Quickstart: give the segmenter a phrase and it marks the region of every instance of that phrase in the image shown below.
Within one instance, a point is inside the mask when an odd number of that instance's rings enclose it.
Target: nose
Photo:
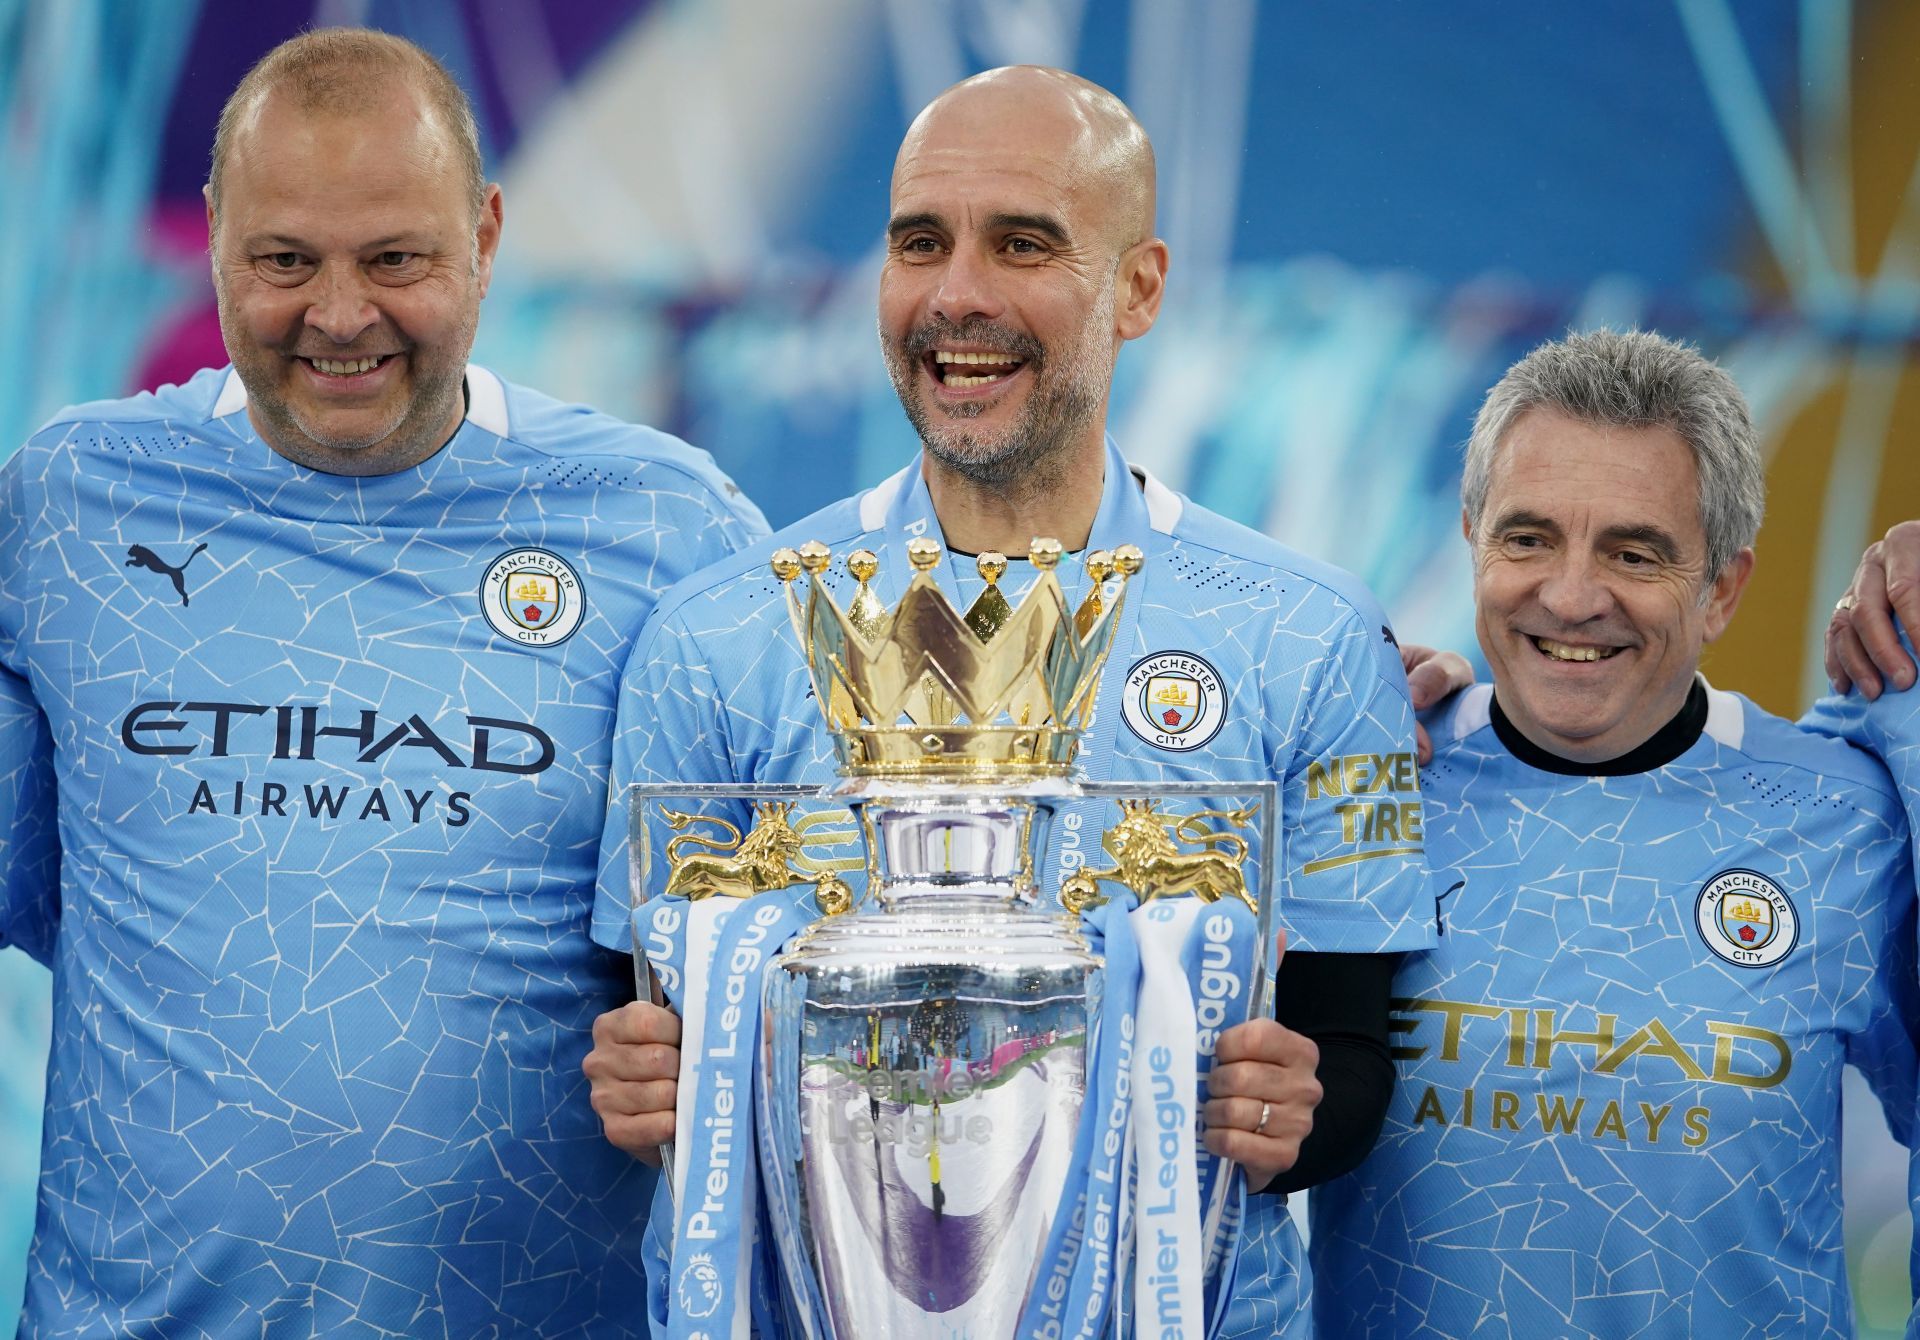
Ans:
[[[977,248],[963,245],[956,247],[943,268],[939,283],[932,297],[932,311],[956,326],[976,317],[987,320],[997,319],[1002,313],[1004,305],[998,295],[991,260]]]
[[[313,299],[305,314],[305,324],[339,345],[350,344],[379,320],[379,311],[371,299],[369,283],[356,265],[331,263],[324,266],[314,282]]]
[[[1603,617],[1612,610],[1613,595],[1598,566],[1589,555],[1573,550],[1555,556],[1536,593],[1543,608],[1565,627],[1575,627]]]

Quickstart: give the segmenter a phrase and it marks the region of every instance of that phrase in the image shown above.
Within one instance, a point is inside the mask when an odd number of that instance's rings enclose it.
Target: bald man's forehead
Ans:
[[[1151,237],[1153,224],[1151,152],[1129,118],[1117,142],[1111,128],[1086,115],[1082,100],[1056,84],[1038,86],[961,88],[938,100],[912,126],[896,161],[891,194],[896,213],[908,199],[943,178],[998,182],[1005,191],[1029,196],[1024,206],[1029,212],[1045,208],[1084,216],[1078,230],[1109,234],[1123,247]],[[1014,200],[998,200],[982,207],[994,210],[1022,207]]]

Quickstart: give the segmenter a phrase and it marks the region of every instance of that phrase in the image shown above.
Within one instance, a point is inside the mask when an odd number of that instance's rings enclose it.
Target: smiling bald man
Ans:
[[[1030,538],[1055,536],[1069,548],[1056,573],[1072,597],[1088,585],[1084,554],[1129,543],[1144,550],[1099,692],[1100,716],[1079,757],[1090,780],[1275,781],[1281,786],[1284,863],[1275,880],[1288,949],[1278,972],[1278,1018],[1250,1022],[1221,1036],[1205,1115],[1207,1148],[1243,1164],[1258,1195],[1228,1334],[1269,1335],[1299,1318],[1306,1293],[1282,1195],[1353,1167],[1372,1145],[1392,1087],[1387,1028],[1389,979],[1401,953],[1432,944],[1432,894],[1421,858],[1413,709],[1393,634],[1372,598],[1356,580],[1201,508],[1126,460],[1106,429],[1114,365],[1123,345],[1150,332],[1165,293],[1169,248],[1153,234],[1154,158],[1145,132],[1113,94],[1063,70],[1021,67],[985,72],[941,94],[908,129],[895,168],[877,313],[881,351],[921,448],[895,475],[684,583],[665,599],[627,667],[614,766],[618,782],[814,782],[834,777],[833,750],[765,565],[774,547],[810,540],[881,555],[876,594],[894,604],[910,571],[906,542],[931,535],[947,552],[940,585],[964,603],[983,586],[969,556],[993,550],[1013,557],[1007,589],[1026,586]],[[673,1137],[680,1030],[672,1011],[639,1003],[600,1019],[587,1068],[609,1139],[640,1154]],[[609,817],[593,932],[605,945],[630,948],[626,814],[618,807]],[[1309,769],[1339,775],[1350,760],[1385,761],[1386,785],[1358,811],[1308,781]],[[1105,814],[1090,808],[1057,825],[1044,876],[1053,883],[1085,857],[1065,834],[1099,831]],[[1199,685],[1199,710],[1169,720],[1145,701],[1155,675],[1178,672]]]

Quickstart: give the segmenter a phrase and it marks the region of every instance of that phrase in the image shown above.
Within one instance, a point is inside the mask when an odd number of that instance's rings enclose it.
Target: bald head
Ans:
[[[1023,160],[1064,183],[1091,208],[1116,252],[1150,239],[1154,231],[1156,183],[1153,150],[1146,133],[1123,102],[1106,89],[1073,73],[1049,67],[1010,66],[984,72],[948,88],[923,110],[909,128],[896,160],[894,182],[897,193],[903,173],[987,147],[1016,169]]]
[[[475,120],[463,90],[439,62],[412,42],[376,30],[350,28],[324,28],[300,34],[270,51],[244,76],[224,106],[217,125],[207,188],[209,203],[217,215],[226,166],[237,145],[246,142],[271,98],[310,119],[393,115],[396,108],[432,130],[434,138],[453,159],[464,181],[476,218],[485,204],[486,186]]]

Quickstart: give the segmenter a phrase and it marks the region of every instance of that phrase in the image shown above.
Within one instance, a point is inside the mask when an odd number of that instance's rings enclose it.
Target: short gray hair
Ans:
[[[284,90],[303,110],[340,114],[363,111],[396,83],[408,84],[422,93],[440,122],[459,161],[475,219],[485,207],[487,187],[476,121],[464,90],[439,61],[412,42],[374,29],[321,28],[297,35],[271,50],[247,72],[221,109],[213,144],[208,185],[210,202],[217,216],[223,171],[234,134],[247,113],[267,94]]]
[[[1765,509],[1764,471],[1746,401],[1729,374],[1692,347],[1651,332],[1601,329],[1542,344],[1513,365],[1490,391],[1477,414],[1467,448],[1461,497],[1471,529],[1478,532],[1496,453],[1509,428],[1528,410],[1540,407],[1596,427],[1667,428],[1684,440],[1692,453],[1698,478],[1698,507],[1707,545],[1707,580],[1712,582],[1740,551],[1754,543]]]

